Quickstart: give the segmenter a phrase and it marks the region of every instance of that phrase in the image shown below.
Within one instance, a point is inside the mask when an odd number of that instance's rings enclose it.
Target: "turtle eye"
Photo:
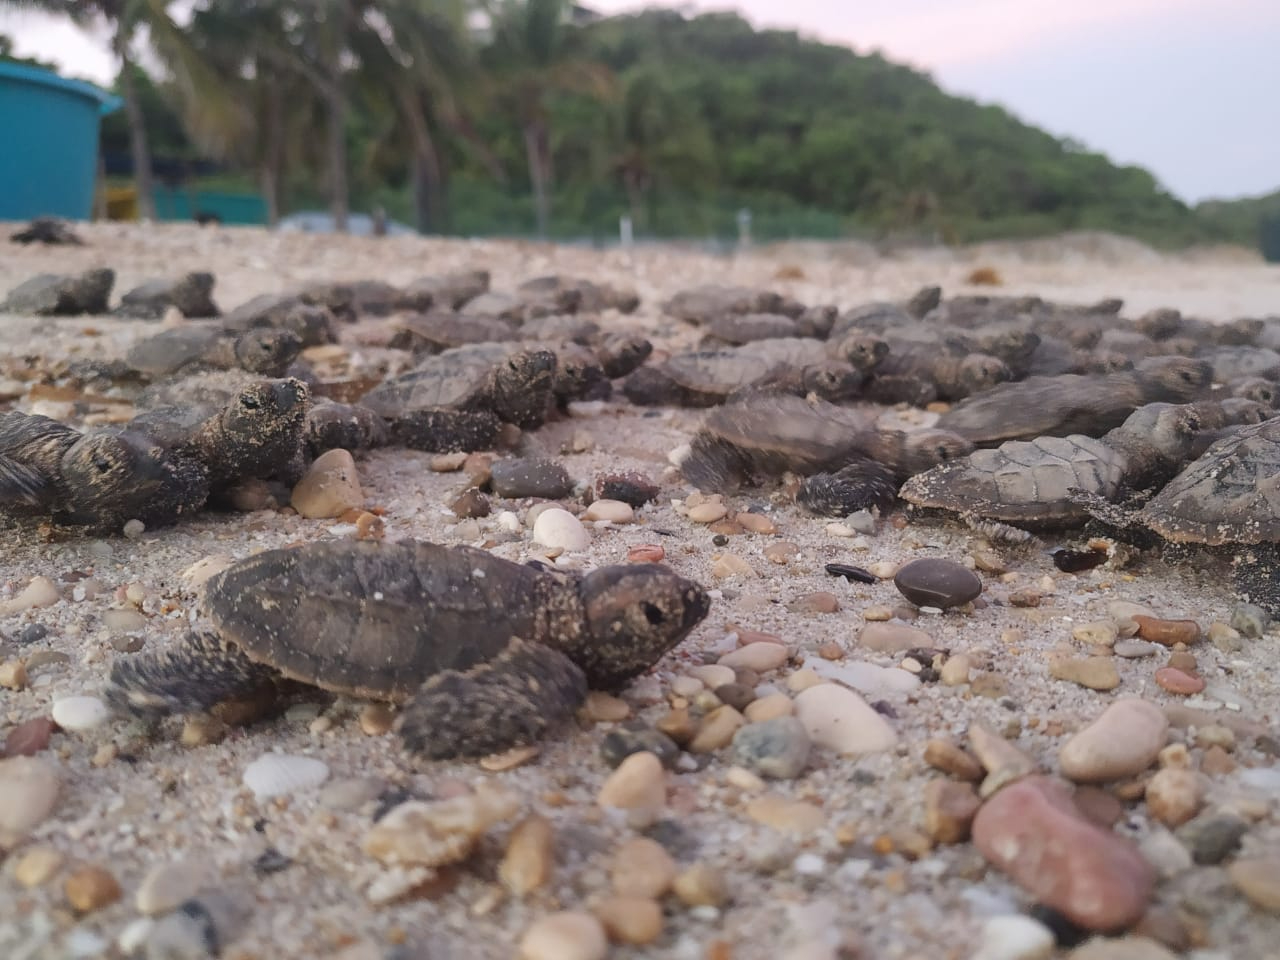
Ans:
[[[104,456],[100,454],[96,454],[91,459],[93,467],[100,473],[105,474],[110,472],[112,468],[111,462]]]
[[[950,459],[950,452],[948,447],[944,444],[940,444],[936,448],[935,452],[939,461],[944,463]]]
[[[260,403],[256,397],[250,395],[246,395],[241,398],[240,403],[243,408],[251,410],[256,410],[260,408]]]
[[[646,620],[652,625],[657,626],[663,623],[665,616],[662,610],[652,603],[644,602],[641,605]]]

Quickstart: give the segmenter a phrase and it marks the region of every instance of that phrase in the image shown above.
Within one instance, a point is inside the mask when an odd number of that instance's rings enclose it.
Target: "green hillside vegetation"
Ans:
[[[185,27],[177,26],[163,0],[134,5],[46,0],[34,4],[107,25],[128,56],[117,89],[145,120],[141,148],[170,159],[212,158],[220,165],[219,183],[263,192],[273,217],[297,209],[374,209],[432,232],[593,239],[617,237],[619,215],[630,214],[638,237],[734,237],[738,210],[749,209],[754,238],[806,237],[965,241],[1092,229],[1130,234],[1162,248],[1217,240],[1258,245],[1280,197],[1189,207],[1165,191],[1151,174],[1030,126],[1001,108],[946,94],[923,72],[783,31],[757,30],[734,13],[688,16],[663,8],[601,20],[561,0],[333,0],[319,6],[281,0],[205,0]],[[103,124],[106,149],[140,156],[126,110]],[[136,66],[143,41],[164,74],[152,78]]]

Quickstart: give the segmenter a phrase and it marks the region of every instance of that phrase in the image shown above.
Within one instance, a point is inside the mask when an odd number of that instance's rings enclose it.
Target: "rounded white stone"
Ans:
[[[600,499],[593,502],[584,513],[585,519],[593,521],[606,521],[614,523],[630,523],[634,518],[634,510],[630,505],[622,501],[610,499]]]
[[[878,752],[889,749],[897,743],[897,734],[884,718],[853,691],[833,683],[823,683],[803,689],[795,699],[795,714],[801,720],[815,745],[833,750],[842,755],[854,755]]]
[[[251,762],[243,773],[243,783],[251,789],[257,798],[262,799],[313,789],[325,781],[329,775],[329,767],[323,762],[314,758],[278,753],[268,753]]]
[[[984,924],[981,943],[970,960],[1042,960],[1053,953],[1055,943],[1053,933],[1042,924],[1028,917],[1016,914],[990,917]]]
[[[559,548],[566,551],[577,551],[586,549],[591,541],[590,536],[579,520],[566,510],[559,508],[552,508],[542,511],[538,516],[533,527],[533,537],[534,541],[548,548]]]
[[[51,712],[52,718],[57,725],[64,730],[75,732],[87,732],[100,726],[110,718],[110,712],[103,700],[90,696],[73,696],[54,701]]]
[[[135,906],[140,913],[153,916],[169,912],[199,893],[208,881],[208,870],[197,862],[180,860],[156,865],[150,870],[139,885],[135,898]]]

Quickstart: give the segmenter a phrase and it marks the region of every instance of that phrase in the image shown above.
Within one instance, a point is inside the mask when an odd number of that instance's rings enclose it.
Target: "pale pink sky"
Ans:
[[[688,12],[737,9],[759,26],[786,28],[865,52],[878,48],[888,57],[928,71],[949,91],[1004,105],[1024,119],[1059,135],[1070,135],[1120,161],[1142,164],[1184,200],[1257,194],[1280,188],[1280,110],[1275,99],[1280,88],[1280,0],[888,0],[697,0],[679,5]],[[74,73],[105,81],[114,71],[102,41],[35,15],[0,12],[0,31],[13,37],[19,51],[57,59]],[[654,5],[634,0],[585,0],[585,4],[608,14]]]

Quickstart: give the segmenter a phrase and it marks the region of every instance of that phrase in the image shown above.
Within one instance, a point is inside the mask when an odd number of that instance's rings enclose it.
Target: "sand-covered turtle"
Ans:
[[[176,308],[185,318],[196,319],[217,317],[220,312],[212,297],[215,280],[213,273],[200,271],[187,273],[175,278],[153,279],[133,288],[122,295],[121,302],[113,313],[118,316],[142,319],[161,319],[170,307]]]
[[[137,431],[96,430],[84,433],[50,418],[11,411],[0,414],[0,512],[16,516],[49,516],[58,522],[119,532],[126,522],[136,519],[149,526],[162,526],[198,509],[206,500],[208,488],[204,473],[188,460],[170,455],[164,448]]]
[[[414,354],[435,354],[447,349],[475,343],[514,341],[519,334],[516,326],[508,321],[496,318],[463,315],[451,312],[436,311],[398,316],[389,323],[395,332],[388,343],[391,348],[411,350]]]
[[[704,619],[711,602],[701,586],[658,564],[608,566],[577,576],[506,561],[484,550],[420,542],[332,541],[266,551],[236,563],[207,582],[202,609],[206,620],[175,649],[116,661],[108,697],[120,710],[142,715],[197,712],[286,678],[342,694],[406,704],[397,726],[409,751],[431,758],[486,754],[537,739],[579,707],[589,687],[611,691],[648,669]]]
[[[690,452],[679,467],[687,480],[703,491],[718,491],[735,486],[756,475],[778,476],[787,470],[801,475],[839,470],[859,461],[874,461],[900,480],[972,451],[972,445],[954,434],[932,429],[909,431],[888,430],[877,427],[872,414],[823,402],[815,402],[788,395],[760,395],[712,410],[704,419],[690,445]]]
[[[1119,426],[1098,439],[1086,435],[1046,436],[1030,441],[1009,441],[994,449],[983,449],[908,479],[900,491],[901,498],[919,507],[1037,530],[1080,526],[1091,516],[1079,494],[1113,503],[1128,494],[1164,484],[1190,456],[1197,433],[1222,424],[1231,416],[1220,403],[1176,405],[1157,403],[1139,407]]]
[[[958,400],[989,389],[1011,379],[1012,375],[1008,367],[994,356],[980,353],[957,355],[936,343],[916,342],[890,338],[888,342],[888,353],[877,366],[865,389],[866,398],[881,403],[913,402],[918,404],[935,400]]]
[[[798,319],[782,314],[762,314],[758,313],[738,314],[731,313],[717,316],[705,324],[704,343],[710,348],[727,345],[735,346],[764,339],[810,335],[802,332]]]
[[[771,313],[798,316],[804,311],[804,305],[776,291],[718,284],[705,284],[679,291],[662,304],[665,314],[696,324],[704,324],[717,317],[729,314]]]
[[[124,360],[124,368],[153,380],[204,370],[240,369],[263,376],[280,377],[287,371],[302,349],[302,339],[291,330],[273,327],[253,328],[243,332],[230,331],[217,321],[202,321],[171,328],[137,342],[128,351]]]
[[[424,311],[435,309],[449,311],[456,310],[490,289],[490,273],[485,270],[461,270],[448,273],[421,277],[412,281],[401,290],[400,305],[402,309]]]
[[[640,298],[634,290],[617,288],[583,278],[560,275],[544,275],[524,281],[517,288],[517,294],[528,302],[545,303],[551,306],[565,306],[565,310],[551,310],[555,313],[568,312],[597,314],[611,309],[628,314],[634,312],[639,306]],[[528,316],[535,316],[540,311],[533,311]]]
[[[305,382],[292,378],[254,382],[236,393],[223,405],[188,404],[155,408],[137,416],[129,425],[131,430],[146,436],[178,456],[193,458],[204,470],[213,493],[247,480],[279,477],[289,482],[297,480],[301,471],[311,394]]]
[[[1066,375],[1034,378],[1003,384],[962,401],[940,418],[937,426],[957,433],[980,445],[994,445],[1008,440],[1077,434],[1098,436],[1122,424],[1131,412],[1148,403],[1163,402],[1179,404],[1197,399],[1209,386],[1212,371],[1205,361],[1180,357],[1161,357],[1142,360],[1133,370],[1104,375]]]
[[[733,349],[695,351],[674,356],[661,363],[641,366],[623,383],[623,392],[631,402],[640,405],[667,405],[693,407],[716,406],[743,392],[760,391],[800,394],[813,393],[826,400],[837,401],[858,397],[864,381],[863,375],[850,364],[826,358],[819,342],[812,341],[820,350],[810,362],[797,363],[792,351],[749,350],[762,344],[775,344],[781,341],[770,340],[757,342]]]
[[[431,451],[476,450],[492,446],[503,421],[528,430],[542,425],[552,405],[556,371],[556,355],[549,350],[535,349],[509,353],[500,345],[480,344],[450,350],[426,358],[416,367],[371,390],[360,402],[389,421],[393,441],[413,448]]]
[[[43,274],[35,276],[13,288],[0,308],[4,312],[45,316],[91,314],[103,314],[107,312],[110,295],[115,279],[114,271],[105,267],[71,275]]]
[[[386,445],[391,439],[386,421],[374,411],[359,403],[349,403],[314,397],[306,417],[305,440],[307,457],[314,458],[331,449],[344,449],[352,453]]]
[[[66,245],[83,246],[84,242],[71,228],[66,221],[53,217],[36,217],[23,228],[9,235],[9,241],[25,245],[39,243],[47,245]]]

